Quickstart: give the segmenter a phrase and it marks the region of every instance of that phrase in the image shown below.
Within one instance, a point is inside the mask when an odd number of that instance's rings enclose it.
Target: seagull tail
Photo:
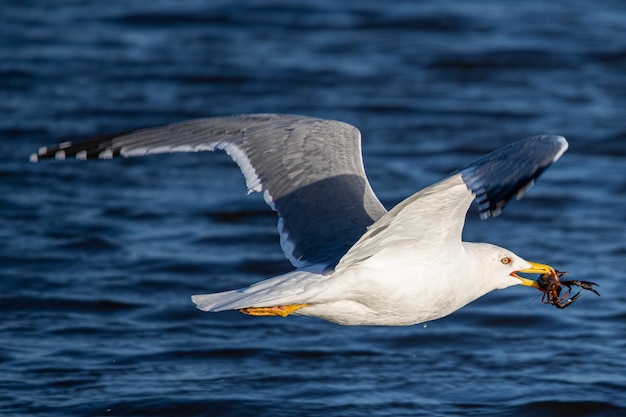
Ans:
[[[229,308],[228,306],[238,301],[242,298],[242,294],[237,292],[237,290],[232,290],[223,292],[207,294],[197,294],[192,296],[191,299],[198,309],[209,312],[215,312],[227,310],[236,308]]]
[[[190,297],[199,310],[210,312],[216,312],[228,310],[236,310],[254,307],[269,307],[283,305],[306,303],[312,297],[319,294],[325,287],[321,285],[308,285],[313,284],[318,284],[327,277],[320,273],[302,270],[296,271],[262,281],[245,288],[210,294],[198,294]]]

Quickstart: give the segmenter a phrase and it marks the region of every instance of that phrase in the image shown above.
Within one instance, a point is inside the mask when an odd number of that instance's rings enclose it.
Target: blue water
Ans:
[[[335,1],[61,1],[3,1],[0,21],[0,414],[11,416],[569,416],[626,416],[626,133],[626,6],[621,1],[571,2]],[[483,222],[471,212],[464,237],[503,245],[524,257],[570,271],[570,276],[600,283],[601,298],[587,292],[566,311],[542,304],[537,291],[521,287],[495,292],[442,320],[406,328],[344,327],[309,318],[254,318],[234,312],[209,314],[195,310],[189,295],[243,286],[290,269],[277,243],[276,220],[259,195],[245,196],[245,182],[230,158],[220,154],[183,154],[114,161],[28,163],[28,155],[41,146],[83,136],[206,116],[250,112],[298,113],[348,121],[362,129],[365,164],[374,189],[388,207],[484,153],[516,139],[540,133],[565,135],[571,149],[540,179],[524,200],[510,204],[500,218]]]

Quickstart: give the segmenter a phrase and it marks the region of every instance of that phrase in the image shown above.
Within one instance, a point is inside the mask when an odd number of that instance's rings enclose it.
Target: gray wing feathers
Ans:
[[[291,262],[298,267],[316,264],[334,266],[339,259],[365,231],[367,227],[383,215],[386,211],[373,192],[367,180],[362,163],[359,130],[342,122],[290,115],[257,114],[199,119],[119,134],[102,136],[81,142],[66,142],[55,147],[41,148],[37,154],[31,155],[31,161],[48,158],[64,159],[74,157],[80,159],[143,156],[157,153],[211,151],[218,149],[226,151],[237,163],[245,176],[249,191],[264,192],[264,198],[271,207],[278,212],[282,247]]]

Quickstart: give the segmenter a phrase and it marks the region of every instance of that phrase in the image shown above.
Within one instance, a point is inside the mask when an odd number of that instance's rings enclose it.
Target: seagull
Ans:
[[[507,202],[514,197],[520,199],[540,174],[567,150],[568,144],[564,137],[547,135],[530,137],[507,145],[475,161],[407,198],[388,211],[375,195],[366,177],[361,154],[361,134],[357,128],[344,122],[296,115],[270,114],[246,114],[233,116],[203,118],[45,147],[30,156],[31,163],[46,159],[109,159],[115,157],[134,157],[173,152],[225,151],[238,165],[245,177],[248,193],[261,192],[264,200],[278,215],[281,248],[295,269],[288,273],[261,281],[245,288],[210,294],[193,295],[192,300],[200,310],[210,312],[234,310],[253,316],[310,316],[343,325],[403,326],[427,322],[444,317],[493,290],[519,285],[542,289],[538,282],[524,274],[557,274],[551,266],[525,260],[511,251],[491,244],[461,241],[467,210],[475,199],[482,219],[498,216]]]

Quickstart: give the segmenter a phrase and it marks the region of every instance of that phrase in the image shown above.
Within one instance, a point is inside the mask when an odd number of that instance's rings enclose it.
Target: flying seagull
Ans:
[[[29,158],[33,163],[45,158],[108,159],[119,156],[132,157],[163,153],[223,150],[233,158],[245,176],[248,192],[261,192],[268,205],[277,212],[281,247],[296,269],[291,272],[261,281],[246,288],[211,294],[193,295],[192,300],[200,310],[214,312],[233,310],[256,316],[302,315],[316,317],[344,325],[411,325],[444,317],[491,291],[518,284],[542,289],[538,282],[517,274],[558,274],[551,266],[527,261],[509,250],[491,244],[463,242],[462,235],[466,214],[474,198],[482,218],[496,217],[511,198],[521,198],[537,177],[566,151],[569,143],[561,136],[535,136],[509,144],[458,170],[436,183],[414,194],[387,211],[375,195],[367,179],[362,162],[360,132],[356,127],[342,122],[295,115],[249,114],[236,116],[204,118],[41,148]]]

